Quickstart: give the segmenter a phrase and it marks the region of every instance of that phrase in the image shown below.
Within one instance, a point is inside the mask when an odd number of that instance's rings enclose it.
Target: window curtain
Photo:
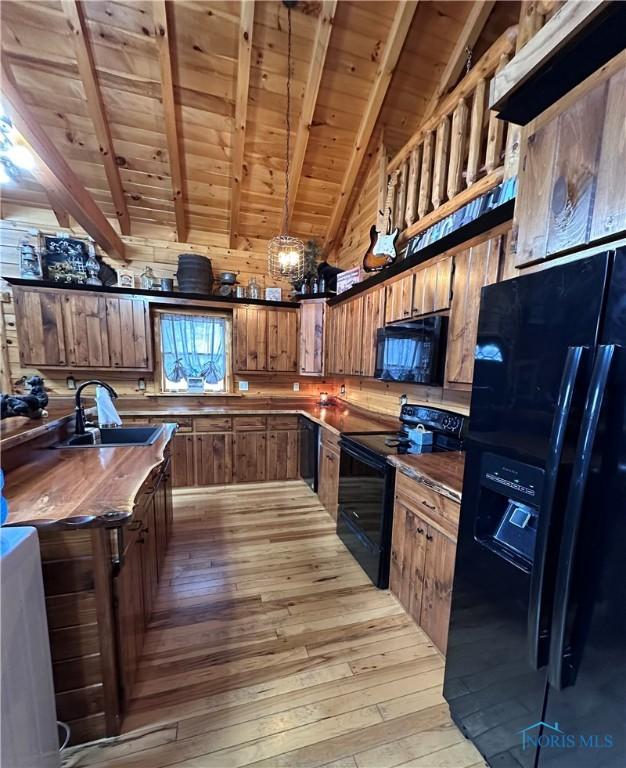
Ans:
[[[430,345],[417,343],[412,338],[389,338],[384,348],[384,370],[391,379],[398,381],[409,380],[415,371],[428,364],[428,354],[430,350]]]
[[[225,348],[226,322],[224,318],[206,316],[176,315],[162,315],[161,325],[163,360],[164,370],[168,380],[177,383],[190,377],[203,377],[207,383],[216,384],[225,377]]]

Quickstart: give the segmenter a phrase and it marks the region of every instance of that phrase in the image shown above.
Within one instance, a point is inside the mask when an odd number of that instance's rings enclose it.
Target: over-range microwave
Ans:
[[[375,377],[383,381],[404,382],[431,385],[439,385],[443,383],[443,374],[448,322],[448,318],[444,316],[432,316],[410,322],[385,326],[378,330],[377,337],[376,364]]]

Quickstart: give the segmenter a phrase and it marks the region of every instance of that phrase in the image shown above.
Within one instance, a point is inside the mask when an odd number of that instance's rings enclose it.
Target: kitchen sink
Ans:
[[[119,446],[137,446],[153,444],[162,432],[163,425],[153,426],[147,425],[139,426],[100,429],[101,442],[92,444],[90,432],[84,435],[73,435],[66,441],[56,444],[54,448],[85,448]]]

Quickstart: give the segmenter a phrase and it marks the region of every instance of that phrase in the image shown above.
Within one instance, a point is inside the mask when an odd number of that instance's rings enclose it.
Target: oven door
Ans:
[[[393,482],[395,472],[383,457],[376,457],[344,437],[340,442],[341,451],[338,502],[337,534],[375,585],[380,588],[387,588],[389,580],[389,571],[393,501]]]

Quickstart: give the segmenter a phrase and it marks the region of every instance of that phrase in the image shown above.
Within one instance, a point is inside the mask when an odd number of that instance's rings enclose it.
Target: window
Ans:
[[[161,388],[163,392],[180,393],[221,393],[230,392],[232,379],[230,362],[231,332],[231,317],[222,313],[171,312],[159,312],[160,346]]]

